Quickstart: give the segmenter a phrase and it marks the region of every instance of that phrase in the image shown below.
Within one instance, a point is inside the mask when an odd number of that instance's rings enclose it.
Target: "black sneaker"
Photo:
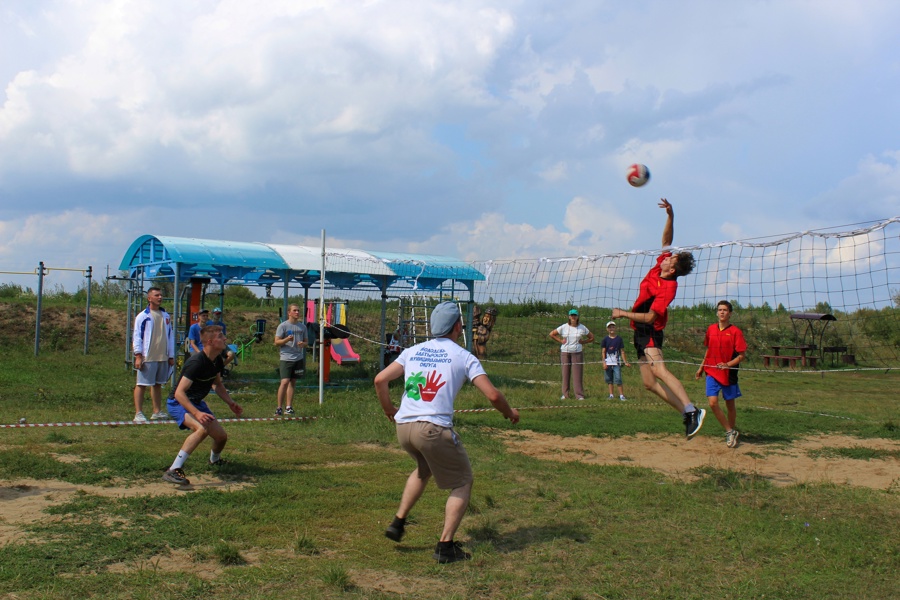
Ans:
[[[405,526],[400,523],[392,523],[385,531],[385,536],[389,539],[396,542],[400,542],[405,532]]]
[[[467,560],[471,559],[471,554],[463,550],[460,542],[452,541],[447,543],[439,542],[436,546],[433,558],[441,564],[451,563],[462,560]]]
[[[166,470],[162,477],[163,480],[173,483],[181,485],[189,485],[190,482],[185,476],[183,469],[178,468],[176,469],[170,469]]]
[[[216,467],[226,465],[230,462],[224,459],[220,458],[218,460],[214,461],[210,460],[209,463],[210,466],[214,466]]]
[[[282,416],[283,414],[282,408],[278,407],[280,408],[276,408],[275,413],[274,411],[274,416]]]
[[[702,427],[706,412],[704,409],[695,409],[694,411],[685,414],[684,420],[686,427],[686,436],[689,438],[693,437]]]
[[[285,414],[290,415],[294,415],[295,413],[294,409],[290,406],[287,406],[285,410]]]

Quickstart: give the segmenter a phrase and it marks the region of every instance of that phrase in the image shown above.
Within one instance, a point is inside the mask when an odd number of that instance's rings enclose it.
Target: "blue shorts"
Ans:
[[[604,372],[605,383],[609,384],[622,385],[621,369],[621,365],[606,365]]]
[[[737,398],[742,396],[738,383],[724,386],[710,375],[707,375],[706,380],[706,393],[707,397],[717,397],[721,390],[724,400],[734,400]]]
[[[185,415],[188,414],[184,407],[174,398],[167,398],[167,410],[169,414],[176,422],[180,429],[191,429],[184,424]],[[200,410],[200,411],[214,416],[214,415],[204,400],[197,404],[193,405]]]

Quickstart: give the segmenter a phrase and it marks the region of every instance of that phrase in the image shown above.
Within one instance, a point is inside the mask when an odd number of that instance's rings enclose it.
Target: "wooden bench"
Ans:
[[[765,354],[760,356],[762,356],[764,367],[770,367],[770,361],[774,361],[775,365],[783,367],[788,366],[793,369],[796,368],[797,361],[800,361],[801,365],[808,366],[815,369],[818,357],[817,356],[783,355],[771,355]]]
[[[843,346],[830,346],[822,348],[823,354],[831,354],[831,365],[834,366],[835,362],[835,357],[840,355],[843,361],[843,356],[846,356],[847,351],[849,347]]]

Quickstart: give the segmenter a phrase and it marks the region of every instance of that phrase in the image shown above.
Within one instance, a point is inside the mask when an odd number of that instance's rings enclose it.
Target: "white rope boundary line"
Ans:
[[[28,423],[0,424],[0,429],[27,428],[78,427],[103,426],[129,426],[170,425],[175,423],[174,419],[168,419],[143,422],[125,421],[60,422],[54,423]],[[539,410],[562,409],[594,408],[606,406],[631,407],[668,407],[664,403],[654,402],[636,402],[628,401],[609,402],[605,404],[589,403],[573,405],[561,405],[520,407],[516,410]],[[311,421],[333,417],[302,416],[298,417],[225,418],[216,420],[223,423],[232,423],[290,421]],[[768,411],[801,414],[839,419],[856,422],[854,418],[823,413],[758,406],[747,407]],[[477,409],[455,409],[454,414],[495,412],[495,408],[481,408]]]

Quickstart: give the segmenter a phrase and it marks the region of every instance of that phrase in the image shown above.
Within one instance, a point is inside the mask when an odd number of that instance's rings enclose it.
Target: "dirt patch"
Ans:
[[[191,485],[179,486],[164,482],[127,486],[123,485],[106,487],[87,485],[79,485],[57,480],[38,480],[24,479],[12,481],[0,482],[0,546],[24,538],[24,533],[19,526],[47,519],[46,509],[51,506],[65,503],[79,493],[84,493],[113,498],[123,498],[139,496],[155,496],[188,493],[202,489],[221,489],[225,491],[236,491],[253,484],[245,482],[223,481],[219,478],[207,475],[191,475]]]
[[[586,436],[568,438],[528,431],[502,433],[509,449],[543,460],[576,461],[592,464],[637,466],[654,470],[673,478],[689,481],[698,478],[695,469],[705,467],[741,472],[765,478],[777,485],[791,485],[801,483],[828,482],[886,490],[900,487],[900,460],[889,455],[883,459],[862,460],[829,456],[816,450],[839,448],[859,448],[896,453],[900,452],[900,442],[883,439],[862,439],[834,435],[805,438],[787,446],[769,445],[741,442],[736,449],[728,449],[721,438],[699,437],[687,441],[682,436],[661,436],[641,435],[613,438],[597,438]]]
[[[137,561],[115,563],[108,566],[108,571],[113,573],[144,572],[190,572],[202,579],[209,581],[217,579],[223,572],[222,566],[214,560],[198,560],[189,552],[182,550],[171,550],[168,554],[155,556]]]
[[[349,572],[353,583],[360,588],[386,594],[408,595],[414,597],[432,597],[439,593],[445,593],[445,583],[440,580],[400,575],[394,572],[388,572],[372,570],[354,570]]]

